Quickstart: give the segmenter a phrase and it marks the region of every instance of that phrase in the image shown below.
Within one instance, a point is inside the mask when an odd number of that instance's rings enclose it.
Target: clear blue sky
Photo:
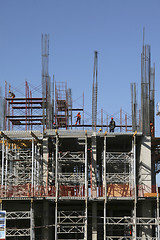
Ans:
[[[91,113],[93,64],[95,50],[99,51],[98,60],[98,110],[102,108],[110,114],[118,112],[122,106],[122,109],[130,114],[131,110],[130,83],[135,81],[138,85],[138,92],[140,97],[141,61],[141,56],[143,33],[143,27],[145,27],[145,43],[151,44],[151,53],[152,65],[155,61],[156,71],[156,102],[160,101],[160,84],[159,80],[160,76],[160,33],[159,29],[160,19],[160,0],[95,0],[8,0],[0,0],[0,85],[4,88],[4,81],[10,82],[14,89],[24,93],[24,84],[26,80],[33,85],[37,86],[41,84],[41,33],[48,33],[50,36],[50,41],[49,72],[52,77],[54,73],[56,81],[67,81],[68,87],[72,89],[73,97],[73,101],[80,97],[77,103],[82,103],[82,95],[84,90],[85,100],[85,110]],[[156,132],[160,126],[160,122],[158,119]]]

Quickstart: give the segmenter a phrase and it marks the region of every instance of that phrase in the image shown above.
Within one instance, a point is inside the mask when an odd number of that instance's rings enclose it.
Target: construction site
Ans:
[[[95,50],[94,55],[91,120],[87,122],[85,118],[84,103],[84,96],[82,96],[82,103],[80,108],[72,106],[72,90],[67,88],[67,83],[51,80],[48,69],[49,47],[49,37],[46,33],[42,38],[42,81],[41,94],[34,97],[27,81],[25,83],[25,94],[20,98],[14,91],[14,87],[5,82],[4,91],[4,96],[0,96],[1,111],[0,126],[0,179],[1,183],[0,192],[0,211],[5,213],[4,239],[11,240],[27,239],[34,240],[120,240],[124,239],[133,240],[160,240],[159,199],[159,189],[156,182],[156,176],[160,170],[160,137],[155,137],[155,116],[160,114],[159,110],[155,111],[155,66],[151,64],[150,46],[143,43],[141,57],[141,104],[141,109],[137,108],[137,83],[131,83],[131,117],[119,110],[119,119],[111,115],[107,117],[102,109],[100,120],[98,121],[97,114],[98,96],[97,92],[98,82],[98,56]],[[112,116],[116,122],[114,129],[110,131],[110,120]],[[81,117],[75,122],[74,116],[78,112]],[[0,219],[0,232],[3,227]]]

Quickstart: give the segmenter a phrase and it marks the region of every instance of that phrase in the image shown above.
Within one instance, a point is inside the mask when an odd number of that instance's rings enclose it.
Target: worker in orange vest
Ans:
[[[150,120],[150,129],[151,137],[154,137],[154,126],[152,122]]]
[[[11,103],[12,102],[13,102],[14,97],[15,99],[15,94],[9,90],[9,94],[12,99]]]
[[[76,117],[77,117],[77,119],[75,124],[76,126],[79,121],[79,126],[81,121],[81,115],[79,111]]]

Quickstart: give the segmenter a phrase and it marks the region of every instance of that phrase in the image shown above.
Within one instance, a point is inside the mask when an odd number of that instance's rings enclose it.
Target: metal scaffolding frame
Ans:
[[[61,152],[59,149],[60,138],[57,133],[56,137],[56,141],[55,152],[56,150],[55,159],[55,184],[56,190],[55,197],[56,195],[55,204],[55,239],[63,239],[64,234],[69,237],[87,240],[87,213],[88,185],[87,168],[88,170],[87,159],[87,134],[83,139],[80,144],[84,146],[84,151],[70,152],[69,150],[65,152]],[[83,210],[81,209],[74,211],[71,206],[69,210],[65,210],[61,211],[59,205],[59,201],[64,200],[69,198],[74,200],[75,198],[80,199],[83,203]]]
[[[17,139],[15,140],[11,139],[5,134],[2,131],[1,134],[3,137],[1,142],[2,146],[2,157],[0,177],[1,179],[1,197],[20,197],[25,196],[27,197],[32,196],[41,195],[45,194],[44,188],[46,184],[44,181],[43,176],[45,174],[43,165],[46,164],[42,157],[42,143],[35,134],[34,132],[29,132],[30,137],[25,140]]]
[[[30,211],[22,211],[6,212],[6,219],[7,225],[9,225],[6,230],[6,235],[7,239],[13,238],[16,237],[16,239],[20,237],[22,237],[25,239],[35,240],[34,227],[34,216],[32,206]],[[28,228],[22,228],[21,226],[22,222],[24,222],[26,227],[28,224]],[[16,228],[15,226],[16,224]]]
[[[68,121],[69,121],[68,116],[69,112],[68,111],[68,98],[67,83],[63,82],[55,82],[55,122],[58,128],[62,128],[63,127],[67,129]],[[70,101],[71,103],[71,100]]]
[[[43,124],[43,119],[45,128],[46,126],[47,119],[46,112],[43,113],[43,106],[42,108],[43,104],[45,109],[46,105],[46,97],[44,98],[38,98],[32,97],[32,93],[29,87],[27,80],[25,83],[25,97],[17,97],[11,98],[8,94],[10,86],[9,85],[9,89],[6,81],[5,88],[5,102],[4,107],[5,105],[4,118],[4,130],[15,130],[15,129],[28,131],[26,130],[34,130],[38,127],[40,129]]]
[[[134,159],[133,156],[132,152],[127,152],[129,153],[123,152],[106,152],[106,177],[107,186],[108,184],[107,191],[108,189],[107,194],[110,196],[112,196],[112,190],[113,192],[113,197],[117,195],[121,194],[121,188],[123,188],[124,194],[124,196],[127,196],[132,197],[133,187],[134,172],[132,171],[134,170],[133,165],[134,164],[133,159]]]

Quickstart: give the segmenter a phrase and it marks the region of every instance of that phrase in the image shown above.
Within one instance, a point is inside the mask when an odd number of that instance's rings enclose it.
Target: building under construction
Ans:
[[[92,100],[92,119],[91,124],[85,124],[84,115],[84,101],[81,108],[72,108],[72,94],[71,89],[67,89],[67,83],[51,82],[48,71],[49,42],[48,35],[42,35],[42,96],[34,98],[26,81],[25,88],[25,97],[11,97],[8,92],[13,92],[13,87],[5,83],[5,95],[3,105],[4,113],[0,123],[1,130],[0,135],[0,178],[1,182],[0,195],[0,205],[1,211],[6,211],[6,239],[59,240],[69,239],[74,240],[106,240],[139,239],[156,240],[160,239],[159,202],[159,194],[156,182],[156,175],[159,171],[160,151],[160,138],[155,137],[154,120],[155,110],[154,96],[155,68],[151,66],[150,48],[147,44],[143,46],[141,57],[141,109],[137,109],[137,91],[135,82],[131,84],[132,123],[128,124],[127,117],[122,121],[122,114],[120,110],[120,120],[116,127],[114,132],[107,131],[109,124],[103,122],[101,117],[101,123],[97,123],[97,52],[95,52],[94,64]],[[74,111],[81,112],[81,123],[75,127],[72,117]],[[98,132],[99,126],[103,130]]]

